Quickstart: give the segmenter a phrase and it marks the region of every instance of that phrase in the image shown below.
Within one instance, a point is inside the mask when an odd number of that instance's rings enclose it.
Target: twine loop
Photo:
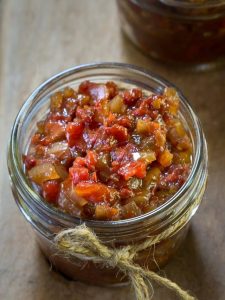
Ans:
[[[89,260],[95,263],[99,263],[106,267],[117,268],[125,275],[129,278],[134,289],[137,300],[148,300],[152,298],[152,294],[150,291],[152,290],[151,281],[154,281],[174,291],[182,300],[195,300],[196,298],[192,296],[186,291],[170,280],[161,276],[154,272],[144,268],[137,264],[134,260],[136,255],[141,251],[148,249],[163,240],[170,237],[183,227],[189,220],[200,203],[204,192],[204,186],[198,196],[189,207],[182,217],[166,229],[157,235],[149,236],[142,242],[138,244],[130,245],[117,248],[111,248],[102,243],[92,230],[85,225],[84,223],[74,228],[67,229],[60,232],[54,237],[55,246],[67,256],[68,255],[85,261]]]
[[[84,223],[74,228],[64,230],[57,234],[54,240],[57,248],[65,253],[82,260],[90,260],[96,263],[100,263],[104,266],[107,266],[112,268],[116,267],[126,275],[129,277],[135,292],[137,300],[150,300],[152,295],[150,294],[151,286],[150,279],[173,290],[184,300],[194,300],[195,298],[191,296],[185,291],[183,290],[175,283],[166,278],[162,277],[154,272],[143,268],[134,262],[134,259],[137,253],[142,250],[147,248],[154,243],[155,237],[149,239],[143,243],[137,246],[127,246],[119,248],[111,248],[104,245],[92,231]]]

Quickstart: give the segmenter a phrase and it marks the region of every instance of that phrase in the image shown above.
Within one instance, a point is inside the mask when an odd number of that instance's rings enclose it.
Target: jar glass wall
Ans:
[[[27,152],[31,135],[34,131],[37,122],[43,118],[48,110],[50,95],[68,85],[75,88],[84,80],[99,82],[115,81],[121,87],[130,88],[136,86],[147,91],[158,93],[162,93],[165,87],[173,87],[172,84],[143,69],[129,65],[116,63],[101,63],[97,64],[86,65],[67,70],[51,78],[35,90],[22,107],[14,123],[9,147],[8,162],[9,171],[11,179],[13,195],[21,211],[34,230],[39,244],[46,257],[52,262],[56,269],[73,279],[80,280],[94,284],[119,284],[127,280],[115,269],[105,268],[89,261],[82,261],[69,257],[65,257],[59,252],[54,243],[54,236],[63,229],[72,228],[81,224],[81,220],[64,213],[46,203],[34,189],[26,176],[23,164],[22,155]],[[184,96],[178,91],[181,100],[180,107],[180,115],[190,135],[193,146],[193,160],[191,172],[186,182],[177,193],[161,206],[148,213],[131,219],[115,221],[85,221],[86,225],[93,230],[102,242],[111,247],[118,247],[144,241],[148,236],[158,234],[169,228],[176,223],[180,224],[178,229],[171,231],[171,235],[166,239],[162,240],[151,249],[147,249],[139,253],[135,258],[136,262],[153,270],[166,264],[175,253],[185,236],[191,218],[197,210],[205,189],[207,174],[207,151],[205,139],[199,121]],[[184,215],[191,209],[190,217],[183,223],[179,223]]]
[[[122,29],[132,42],[147,54],[157,59],[168,62],[191,64],[202,65],[203,69],[217,64],[221,64],[225,57],[225,1],[214,1],[208,0],[204,1],[176,0],[117,0],[118,5]]]

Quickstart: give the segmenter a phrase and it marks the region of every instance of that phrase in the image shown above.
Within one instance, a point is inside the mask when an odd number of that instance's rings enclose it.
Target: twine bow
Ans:
[[[181,299],[186,300],[196,300],[196,298],[190,295],[175,283],[166,278],[161,276],[154,272],[143,268],[134,262],[134,259],[138,252],[147,249],[174,234],[187,223],[200,203],[205,189],[205,184],[201,189],[198,195],[188,209],[182,216],[182,217],[173,224],[170,227],[158,234],[153,236],[148,236],[145,241],[139,244],[130,245],[119,248],[110,248],[103,244],[91,229],[84,224],[77,226],[74,228],[63,230],[55,236],[54,241],[57,248],[65,253],[65,255],[70,255],[82,260],[90,260],[96,263],[100,263],[105,266],[112,267],[112,268],[116,267],[126,275],[128,276],[134,289],[137,300],[148,300],[152,298],[149,292],[150,282],[151,280],[168,288],[176,292]]]
[[[163,233],[156,236],[149,237],[146,241],[138,245],[131,245],[120,248],[110,248],[103,244],[93,232],[84,224],[82,224],[72,229],[64,230],[56,235],[54,240],[58,248],[68,254],[79,259],[84,260],[88,259],[94,262],[103,264],[104,266],[108,266],[113,268],[116,267],[129,277],[135,292],[137,300],[148,300],[152,298],[149,292],[150,280],[152,280],[173,290],[184,300],[194,300],[195,298],[191,296],[187,292],[183,290],[175,283],[166,278],[162,277],[154,272],[143,268],[134,262],[134,258],[138,252],[147,248],[153,245],[164,237],[171,233],[171,229],[163,232]]]

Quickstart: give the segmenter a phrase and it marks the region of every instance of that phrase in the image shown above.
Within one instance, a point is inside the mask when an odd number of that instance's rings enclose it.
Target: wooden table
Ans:
[[[117,300],[134,299],[129,287],[113,289],[88,286],[81,283],[69,281],[51,270],[49,266],[39,251],[25,221],[15,204],[10,191],[6,161],[6,147],[13,121],[20,106],[35,87],[52,75],[66,68],[84,63],[103,61],[112,61],[125,62],[147,67],[151,70],[167,78],[181,88],[190,101],[201,120],[207,137],[209,149],[209,177],[207,190],[202,204],[192,223],[191,229],[183,246],[176,257],[164,270],[166,276],[192,292],[201,300],[220,300],[225,299],[225,166],[225,68],[203,73],[195,73],[185,70],[172,68],[155,62],[149,59],[136,50],[121,34],[119,26],[116,4],[113,0],[69,0],[63,1],[45,0],[3,0],[0,4],[0,35],[0,65],[1,69],[0,86],[0,122],[1,143],[0,160],[1,164],[0,183],[1,194],[0,227],[0,299],[7,300],[22,300],[26,299],[39,300],[74,299],[79,300],[92,299]],[[170,300],[176,298],[173,294],[161,287],[155,286],[154,299]]]

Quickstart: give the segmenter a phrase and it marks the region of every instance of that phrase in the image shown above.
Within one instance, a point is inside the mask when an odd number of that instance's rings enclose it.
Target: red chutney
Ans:
[[[110,220],[117,220],[131,218],[148,212],[167,201],[183,184],[187,178],[191,165],[192,145],[184,125],[178,115],[179,105],[179,96],[173,88],[166,88],[162,94],[151,94],[137,88],[129,89],[122,89],[113,82],[99,83],[83,81],[77,90],[68,87],[52,95],[50,101],[50,109],[45,119],[37,123],[37,130],[31,140],[28,153],[23,157],[28,176],[46,201],[65,212],[83,219]]]

